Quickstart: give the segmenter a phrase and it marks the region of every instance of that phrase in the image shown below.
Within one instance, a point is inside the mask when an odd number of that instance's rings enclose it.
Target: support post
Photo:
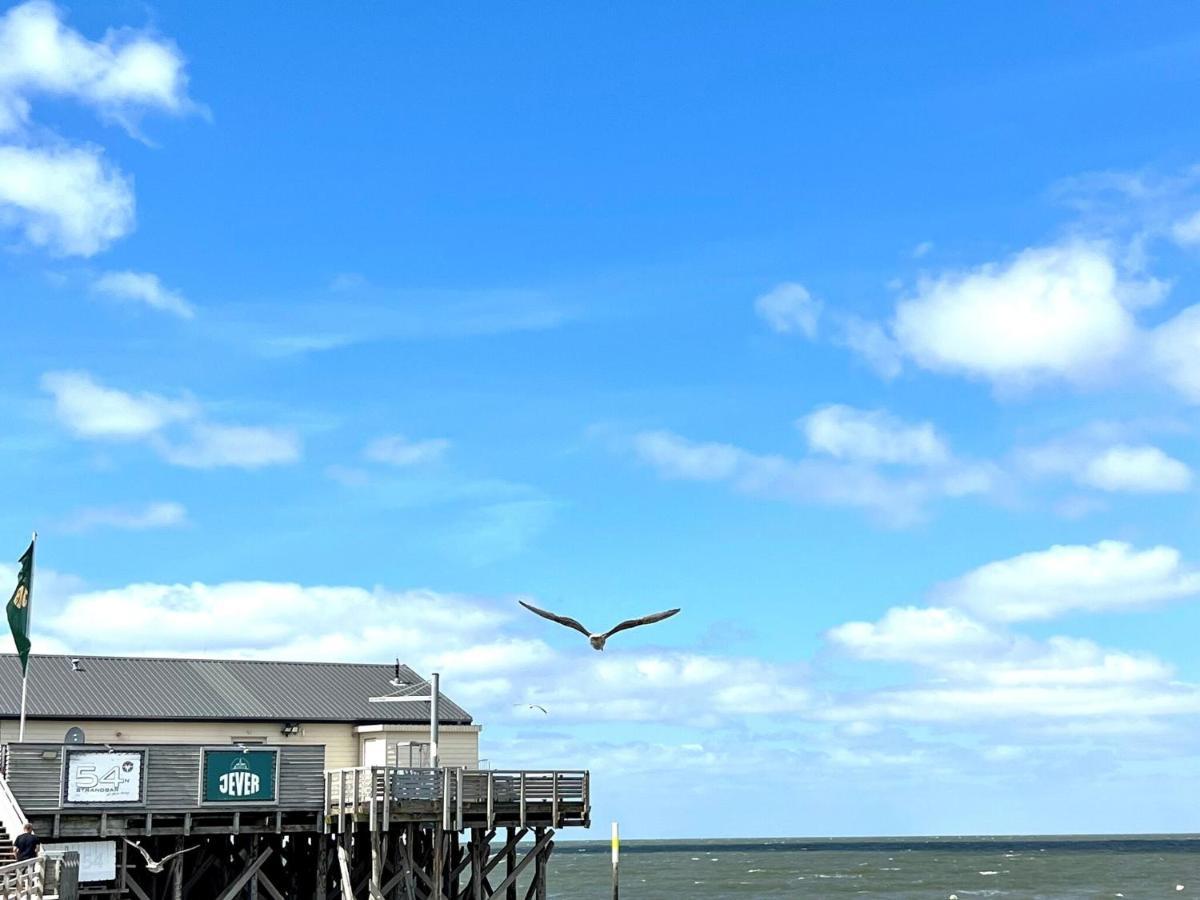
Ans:
[[[313,838],[317,856],[316,861],[316,870],[317,880],[315,892],[315,900],[327,900],[328,895],[329,869],[329,850],[328,841],[323,834]]]
[[[379,830],[370,830],[371,872],[369,886],[369,892],[371,900],[383,900],[382,888],[383,868],[383,860],[381,848],[381,836]]]
[[[535,860],[534,893],[536,900],[547,900],[547,879],[548,859],[553,847],[553,841],[545,841],[546,830],[540,828],[535,831],[538,845],[544,844],[544,848],[538,852]]]
[[[176,850],[179,855],[175,858],[172,874],[172,900],[183,900],[184,868],[185,855],[183,852],[185,848],[184,843],[184,839],[181,835],[176,842]]]
[[[619,900],[619,850],[620,846],[619,825],[615,820],[612,824],[612,900]]]
[[[432,768],[436,769],[440,767],[439,741],[440,711],[440,674],[435,672],[431,674],[430,727],[430,763]]]
[[[430,900],[444,900],[445,870],[444,850],[445,844],[445,831],[439,823],[433,830],[432,872],[433,890]]]
[[[508,827],[507,832],[506,873],[507,879],[511,879],[507,887],[505,900],[517,900],[517,887],[514,874],[517,870],[517,851],[515,837],[516,828]]]

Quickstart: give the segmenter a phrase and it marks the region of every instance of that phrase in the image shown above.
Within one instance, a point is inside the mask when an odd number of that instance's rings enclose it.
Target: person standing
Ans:
[[[28,860],[37,856],[41,845],[40,839],[34,831],[32,824],[26,822],[22,834],[18,836],[14,842],[17,862]]]

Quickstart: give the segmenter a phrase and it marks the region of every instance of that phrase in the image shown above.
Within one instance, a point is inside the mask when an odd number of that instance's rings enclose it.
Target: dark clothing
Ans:
[[[23,861],[36,857],[41,842],[39,837],[35,833],[27,832],[20,835],[15,839],[14,843],[17,861]]]

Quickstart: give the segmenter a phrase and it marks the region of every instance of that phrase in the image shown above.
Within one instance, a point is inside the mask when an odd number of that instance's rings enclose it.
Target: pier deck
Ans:
[[[436,825],[450,832],[473,828],[524,827],[588,827],[590,823],[590,773],[580,770],[508,770],[484,771],[376,766],[328,770],[325,774],[325,831],[342,833],[364,823],[372,830],[388,831],[393,823]]]

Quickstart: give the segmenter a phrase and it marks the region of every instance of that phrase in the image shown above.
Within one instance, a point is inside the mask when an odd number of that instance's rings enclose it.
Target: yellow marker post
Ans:
[[[619,858],[620,846],[619,825],[615,820],[612,824],[612,836],[611,840],[612,850],[612,896],[613,900],[619,900]]]

